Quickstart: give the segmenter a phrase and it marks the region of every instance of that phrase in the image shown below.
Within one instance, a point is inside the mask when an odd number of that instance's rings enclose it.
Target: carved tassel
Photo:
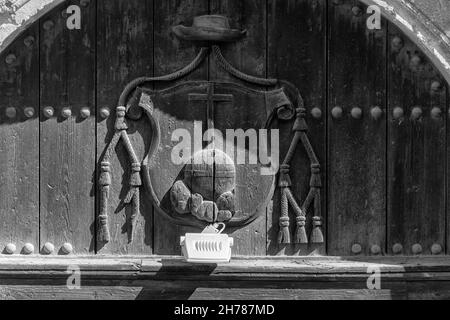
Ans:
[[[324,239],[323,234],[321,228],[322,223],[321,221],[321,217],[319,217],[315,216],[314,218],[313,216],[313,229],[311,235],[311,243],[317,244],[321,244],[324,243]]]
[[[108,162],[101,162],[101,171],[99,179],[99,184],[101,187],[100,210],[100,213],[98,217],[98,241],[101,243],[106,243],[110,241],[110,236],[108,224],[108,208],[109,188],[111,184],[110,163]]]
[[[116,116],[115,129],[118,131],[126,130],[128,129],[125,119],[126,108],[122,106],[118,106],[116,110]]]
[[[313,164],[311,167],[311,172],[310,187],[320,189],[322,186],[320,171],[320,165],[318,164]]]
[[[133,237],[136,218],[139,214],[139,210],[140,204],[139,196],[140,192],[139,189],[142,184],[141,177],[140,178],[141,165],[138,163],[132,163],[132,172],[130,178],[130,190],[127,195],[124,201],[125,204],[131,204],[131,215],[129,221],[129,240],[130,244],[133,240]]]
[[[296,219],[296,223],[297,225],[295,235],[295,243],[300,244],[306,244],[309,242],[308,241],[305,228],[306,222],[306,217],[304,216],[297,216]]]
[[[289,177],[290,166],[284,164],[280,166],[279,184],[277,185],[281,188],[283,188],[290,187],[292,183],[291,182],[290,175]]]
[[[142,184],[140,173],[141,171],[141,165],[138,163],[133,163],[132,166],[132,171],[130,179],[130,186],[135,187],[140,187]]]
[[[324,243],[324,237],[323,235],[321,225],[322,227],[321,208],[321,200],[320,189],[316,189],[315,191],[314,204],[314,211],[313,224],[313,228],[311,236],[311,242],[316,244],[320,244]]]
[[[136,219],[137,217],[140,213],[140,193],[139,189],[136,189],[132,200],[131,205],[132,210],[129,222],[129,243],[132,243],[134,238],[134,232],[136,223]]]
[[[287,197],[283,189],[282,188],[281,194],[282,192],[281,207],[281,215],[279,219],[279,226],[280,228],[278,236],[278,243],[281,244],[289,244],[290,242],[289,225],[288,206],[288,202]]]
[[[296,229],[294,239],[295,237],[295,243],[300,244],[306,244],[309,242],[308,241],[305,228],[306,220],[305,216],[302,210],[297,203],[290,189],[285,189],[285,192],[288,202],[291,206],[296,215]]]
[[[292,131],[300,131],[304,132],[308,131],[308,126],[305,120],[306,111],[304,108],[300,108],[296,110],[296,114],[297,114]]]
[[[99,215],[98,217],[99,221],[98,223],[99,227],[98,232],[98,239],[99,243],[108,243],[110,240],[110,234],[108,224],[108,216],[106,215]]]

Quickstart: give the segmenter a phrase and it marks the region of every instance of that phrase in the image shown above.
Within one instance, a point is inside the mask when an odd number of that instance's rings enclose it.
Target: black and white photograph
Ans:
[[[0,300],[9,300],[161,300],[162,319],[265,318],[290,319],[289,312],[300,312],[303,300],[450,300],[450,0],[0,0]],[[286,308],[277,302],[290,301]]]

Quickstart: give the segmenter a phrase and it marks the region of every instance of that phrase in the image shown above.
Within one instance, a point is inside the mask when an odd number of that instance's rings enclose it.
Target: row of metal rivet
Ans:
[[[437,255],[442,253],[442,246],[438,244],[433,244],[431,247],[431,252],[433,255]],[[413,254],[418,255],[422,253],[423,249],[421,245],[419,244],[416,244],[412,245],[411,250]],[[395,243],[392,248],[392,252],[395,254],[401,254],[403,251],[403,246],[399,243]],[[372,245],[370,249],[371,254],[376,255],[381,254],[382,252],[381,247],[378,245]],[[354,244],[351,249],[353,254],[360,254],[362,251],[362,246],[359,244]]]
[[[384,112],[380,107],[376,106],[370,110],[371,117],[375,120],[379,120],[382,116]],[[344,114],[344,109],[341,107],[334,107],[331,111],[331,116],[335,119],[339,119],[343,118]],[[420,119],[423,115],[423,111],[421,107],[417,106],[412,108],[411,113],[411,118],[415,120]],[[398,120],[404,118],[405,114],[404,110],[400,107],[395,107],[392,112],[393,118]],[[363,111],[360,107],[356,107],[351,109],[350,114],[353,119],[361,119],[363,115]],[[431,117],[436,119],[440,118],[442,114],[442,110],[438,107],[433,107],[430,112]],[[311,114],[313,118],[317,119],[321,119],[323,114],[320,108],[315,107],[311,110]],[[450,116],[450,110],[449,113]]]
[[[47,255],[49,255],[55,252],[55,247],[52,243],[48,242],[47,241],[42,248],[41,253]],[[30,255],[34,253],[35,249],[34,245],[30,243],[26,243],[19,254]],[[12,255],[16,253],[17,249],[16,245],[14,243],[10,243],[5,246],[3,253],[8,255]],[[64,255],[68,255],[72,253],[73,251],[73,246],[69,243],[64,243],[61,247],[60,253]]]
[[[5,114],[7,118],[12,119],[16,118],[18,114],[18,109],[14,107],[9,107],[5,109]],[[43,108],[42,112],[44,117],[51,118],[55,116],[55,109],[50,106]],[[27,107],[23,109],[23,113],[26,118],[32,118],[35,114],[35,109],[31,107]],[[62,118],[69,119],[72,115],[72,109],[68,107],[62,109],[60,114]],[[105,107],[106,108],[101,108],[99,112],[99,116],[104,119],[108,118],[110,115],[110,109]],[[80,114],[81,118],[85,119],[91,116],[91,110],[86,107],[80,110]]]

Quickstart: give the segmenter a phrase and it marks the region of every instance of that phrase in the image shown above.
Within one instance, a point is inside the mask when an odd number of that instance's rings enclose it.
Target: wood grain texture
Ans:
[[[378,245],[383,252],[385,246],[386,202],[386,118],[383,114],[379,120],[374,120],[371,115],[371,108],[378,106],[385,111],[386,61],[385,49],[386,37],[386,23],[382,21],[381,30],[368,30],[366,24],[366,7],[358,5],[357,1],[341,1],[340,4],[329,4],[329,55],[328,156],[328,253],[332,255],[351,255],[353,244],[359,244],[362,249],[362,254],[369,255],[372,245]],[[333,118],[330,111],[336,107],[342,108],[343,114],[340,119]],[[353,118],[351,114],[353,108],[360,108],[363,116],[359,119]]]
[[[1,184],[0,191],[0,253],[7,243],[14,243],[19,251],[25,243],[29,242],[36,246],[39,242],[39,122],[38,118],[39,98],[39,38],[38,25],[33,25],[9,47],[4,52],[0,57],[0,175]],[[15,108],[16,116],[10,120],[6,115],[8,108]],[[26,108],[32,108],[35,114],[29,118],[24,113]],[[24,40],[33,36],[33,41],[25,45]],[[15,60],[8,64],[5,60],[12,58],[14,54]]]
[[[138,77],[152,75],[153,67],[153,8],[154,4],[152,0],[119,0],[115,1],[99,0],[97,7],[97,62],[97,106],[99,111],[103,108],[109,108],[112,112],[106,120],[98,116],[97,131],[97,159],[101,162],[102,153],[114,133],[115,111],[119,97],[126,84]],[[130,240],[129,217],[131,213],[129,206],[124,206],[123,201],[128,191],[128,181],[131,173],[130,162],[124,146],[121,141],[115,149],[115,155],[111,158],[112,182],[110,189],[108,217],[111,240],[108,244],[98,244],[97,249],[99,253],[130,254],[152,254],[153,231],[153,207],[143,191],[140,199],[140,209],[141,215],[137,217],[132,243]],[[136,121],[127,119],[129,137],[138,158],[141,162],[148,147],[150,132],[148,119],[144,117]]]
[[[172,0],[168,1],[164,0],[155,0],[155,12],[159,12],[155,17],[155,37],[154,48],[155,56],[154,71],[155,75],[162,75],[171,73],[186,66],[194,59],[198,52],[199,45],[194,43],[178,39],[171,31],[171,27],[180,24],[191,27],[193,18],[196,16],[208,14],[208,0]],[[196,228],[178,226],[160,214],[155,211],[154,222],[154,252],[157,254],[181,254],[181,248],[179,244],[180,237],[188,232],[201,232]],[[193,80],[207,80],[208,74],[207,63],[203,63],[199,68],[189,75],[180,81]],[[206,104],[199,102],[193,108],[193,113],[199,118],[203,107],[204,115],[204,121],[206,121]],[[170,159],[163,159],[158,163],[161,167],[161,179],[168,179],[168,176],[163,176],[164,170],[170,169],[169,163]],[[165,130],[167,134],[171,134],[173,128],[161,125],[161,130]],[[161,89],[168,85],[162,85],[156,84],[155,89]],[[192,128],[193,123],[189,123],[187,127]],[[155,188],[158,188],[158,183],[155,181]],[[177,107],[182,109],[184,107],[179,105]]]
[[[268,39],[269,77],[289,81],[298,88],[304,100],[307,111],[307,121],[309,128],[308,136],[321,164],[323,189],[321,193],[323,218],[323,234],[326,235],[326,183],[326,102],[326,53],[325,49],[326,33],[326,1],[316,1],[300,0],[287,2],[270,0],[268,4]],[[325,245],[289,245],[283,248],[277,245],[278,221],[280,213],[280,201],[279,190],[277,190],[274,199],[274,209],[268,229],[268,253],[272,255],[277,254],[290,254],[304,255],[325,253]],[[299,204],[303,202],[309,190],[310,162],[303,146],[299,145],[296,151],[291,167],[292,192]],[[275,124],[280,130],[280,158],[284,159],[293,137],[292,121],[279,121]],[[306,226],[308,236],[311,231],[313,212],[308,212]],[[312,108],[319,108],[323,115],[318,119],[311,117]],[[291,234],[294,234],[295,226],[295,215],[292,211],[290,215],[291,221]]]
[[[389,112],[390,116],[389,127],[389,182],[388,191],[389,195],[388,214],[388,242],[389,252],[392,253],[392,246],[397,243],[403,245],[403,254],[414,254],[411,247],[415,244],[421,244],[423,254],[430,254],[432,244],[439,244],[444,250],[445,244],[445,210],[446,188],[445,183],[446,157],[446,91],[443,85],[438,91],[431,90],[434,82],[444,83],[437,72],[416,46],[405,37],[394,27],[389,24]],[[393,117],[394,108],[403,108],[404,116],[398,119]],[[412,119],[412,111],[417,107],[421,108],[422,116],[417,119]],[[437,117],[432,117],[431,112],[434,108],[439,108],[442,114]]]
[[[19,257],[0,259],[0,298],[5,299],[197,299],[241,299],[372,299],[448,299],[450,290],[449,286],[450,266],[448,257],[423,257],[419,258],[407,257],[354,257],[348,259],[323,257],[243,259],[233,259],[230,264],[216,265],[195,265],[182,262],[180,258],[167,257],[161,258],[127,258],[107,257],[63,258],[59,257],[26,259]],[[367,270],[369,266],[379,268],[382,273],[382,290],[366,290]],[[67,277],[67,266],[78,265],[82,273],[80,290],[69,290],[66,285]]]
[[[61,12],[71,4],[79,3],[75,1],[70,1],[54,9],[50,14],[42,18],[40,25],[41,32],[40,47],[41,66],[40,163],[40,243],[50,242],[54,244],[56,253],[65,242],[71,243],[75,253],[93,253],[95,249],[94,238],[94,214],[95,200],[94,179],[95,157],[95,105],[94,97],[95,87],[95,0],[81,11],[81,30],[69,30],[66,26],[66,19]],[[92,116],[87,119],[81,117],[80,112],[83,107],[90,108]],[[54,116],[50,118],[45,117],[43,109],[49,106],[54,109]],[[62,117],[63,108],[71,108],[72,115],[66,120]]]
[[[266,1],[249,0],[245,1],[232,0],[234,1],[210,0],[211,14],[218,14],[229,17],[231,28],[242,30],[247,29],[247,36],[234,43],[221,46],[222,52],[227,61],[239,70],[247,74],[265,78],[267,70],[266,61],[267,56],[266,25],[267,21],[266,6]],[[228,231],[234,239],[233,255],[250,255],[259,256],[266,255],[266,217],[262,215],[248,226]],[[259,180],[247,181],[247,177],[253,169],[250,165],[243,165],[239,164],[236,189],[237,195],[250,202],[252,198],[251,192],[245,193],[249,190],[257,191]],[[209,67],[210,81],[224,81],[239,83],[239,81],[221,69],[215,60],[211,59]],[[232,116],[239,118],[241,115],[235,113],[236,109],[232,112],[227,112],[219,109],[214,121],[223,123],[231,122]],[[248,129],[245,123],[242,123],[244,130]],[[252,84],[244,84],[248,87]],[[255,207],[259,203],[254,203]]]
[[[446,248],[445,253],[448,255],[450,252],[450,222],[449,224],[450,218],[450,209],[448,205],[450,202],[450,195],[447,191],[449,190],[450,184],[449,172],[450,166],[450,159],[449,155],[450,149],[450,130],[449,132],[450,124],[449,125],[450,118],[450,87],[448,83],[445,83],[444,87],[446,91],[446,108],[447,114],[449,118],[447,118],[446,127],[446,155],[447,159],[446,164],[446,191],[447,195],[446,200],[446,221],[445,219],[446,227]],[[444,111],[444,115],[446,114]]]

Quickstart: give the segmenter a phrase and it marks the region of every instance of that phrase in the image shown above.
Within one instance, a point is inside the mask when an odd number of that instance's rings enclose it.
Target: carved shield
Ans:
[[[187,175],[198,183],[185,184],[192,194],[201,194],[205,200],[217,201],[220,196],[217,192],[221,181],[231,178],[230,171],[234,174],[233,188],[234,202],[234,209],[232,219],[224,222],[230,227],[238,227],[249,223],[265,212],[268,203],[273,196],[275,175],[262,174],[261,169],[268,166],[261,163],[259,156],[257,162],[250,161],[250,154],[255,152],[254,139],[246,138],[244,148],[240,152],[245,154],[245,162],[238,158],[239,142],[230,132],[242,132],[259,136],[259,130],[265,128],[268,119],[274,110],[287,105],[291,110],[291,103],[282,89],[267,91],[259,91],[235,84],[200,81],[190,81],[169,88],[157,91],[146,89],[140,91],[139,103],[146,113],[152,126],[151,144],[148,158],[144,162],[144,175],[147,195],[151,197],[157,211],[167,216],[177,224],[203,227],[209,223],[187,212],[177,211],[171,199],[171,190],[177,181],[186,181]],[[193,170],[188,162],[173,161],[179,155],[174,153],[174,148],[181,142],[179,133],[190,133],[182,139],[191,139],[185,145],[191,144],[191,155],[182,157],[191,159],[197,149],[207,148],[208,143],[202,140],[204,132],[208,129],[214,129],[221,133],[224,139],[220,148],[234,163],[234,167],[228,163],[225,172],[216,162],[212,168],[207,165],[201,170]],[[230,143],[234,144],[234,154],[228,154],[230,150]],[[262,143],[258,137],[256,151]],[[208,195],[208,191],[212,191],[213,196]]]

